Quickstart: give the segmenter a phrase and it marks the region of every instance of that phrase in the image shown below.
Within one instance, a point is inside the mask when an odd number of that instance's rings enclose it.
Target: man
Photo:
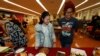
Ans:
[[[60,27],[61,25],[62,30],[60,38],[61,43],[62,47],[65,47],[70,48],[73,40],[74,32],[75,31],[77,30],[78,20],[77,19],[73,17],[74,11],[75,13],[75,8],[71,7],[67,7],[66,9],[65,7],[64,14],[64,18],[61,18],[58,23],[59,23]]]
[[[92,18],[92,20],[90,24],[91,24],[92,27],[93,25],[92,30],[90,33],[92,35],[93,35],[94,38],[98,40],[100,40],[99,36],[100,38],[100,34],[97,34],[100,32],[96,31],[97,30],[99,30],[100,28],[100,16],[96,15],[95,14]],[[97,33],[95,32],[99,32]]]
[[[94,33],[97,28],[100,28],[100,16],[96,15],[95,14],[92,18],[91,25],[92,23],[93,28],[92,33]]]

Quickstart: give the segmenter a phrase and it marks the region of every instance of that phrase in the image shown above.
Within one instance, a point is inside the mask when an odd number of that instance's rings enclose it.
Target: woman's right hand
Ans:
[[[37,49],[39,48],[35,46],[35,49]]]
[[[56,42],[54,42],[53,45],[54,49],[56,46]]]

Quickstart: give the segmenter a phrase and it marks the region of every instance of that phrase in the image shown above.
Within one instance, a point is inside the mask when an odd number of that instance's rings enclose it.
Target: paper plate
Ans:
[[[24,48],[20,48],[16,50],[15,53],[20,53],[24,51],[26,49]]]
[[[39,53],[34,56],[46,56],[46,54],[44,53]]]

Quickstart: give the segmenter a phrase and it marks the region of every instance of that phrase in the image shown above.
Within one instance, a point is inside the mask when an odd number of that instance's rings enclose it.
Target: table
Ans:
[[[66,53],[66,56],[70,56],[70,49],[68,48],[49,48],[49,52],[47,56],[56,56],[57,52],[58,51],[62,51]],[[39,49],[36,50],[35,48],[29,47],[27,48],[26,49],[27,53],[31,53],[35,55],[39,52]]]
[[[70,48],[49,48],[49,52],[47,56],[56,56],[57,52],[58,51],[62,51],[66,53],[66,56],[70,56]],[[35,55],[40,52],[38,51],[41,49],[36,49],[33,47],[26,47],[25,50],[27,54],[32,53],[34,55]],[[77,48],[80,49],[85,50],[87,55],[88,56],[92,56],[94,48]],[[8,53],[0,53],[0,56],[4,56]],[[14,54],[9,55],[12,56],[14,56]]]

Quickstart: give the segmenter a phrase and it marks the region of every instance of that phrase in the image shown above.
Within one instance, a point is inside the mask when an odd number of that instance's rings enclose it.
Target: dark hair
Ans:
[[[64,12],[63,10],[65,16],[66,11],[70,8],[72,9],[72,12],[75,12],[75,6],[72,1],[67,1],[64,6]]]
[[[100,17],[97,15],[96,15],[92,17],[92,21],[93,19],[94,21],[96,16],[96,19],[100,19]]]
[[[45,11],[41,14],[40,19],[39,25],[40,24],[42,24],[44,19],[46,16],[50,16],[49,12]]]

